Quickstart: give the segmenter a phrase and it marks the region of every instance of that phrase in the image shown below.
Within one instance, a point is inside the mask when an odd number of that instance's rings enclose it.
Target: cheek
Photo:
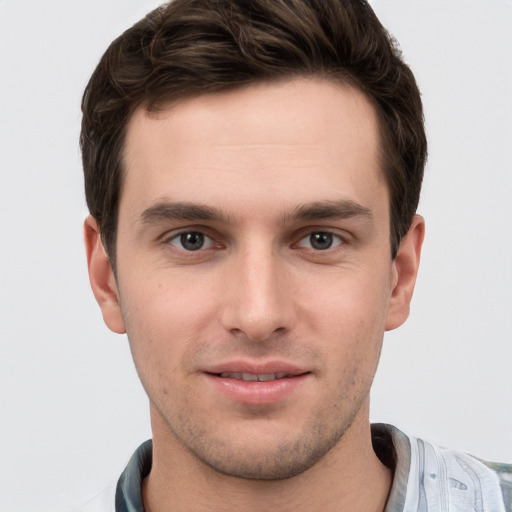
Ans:
[[[326,329],[338,330],[346,333],[351,331],[360,333],[383,332],[390,298],[390,287],[389,280],[384,273],[376,273],[363,269],[355,271],[326,276],[324,280],[316,280],[313,293],[305,294],[302,301],[305,314],[308,309],[311,315],[317,318]]]
[[[329,354],[329,365],[335,379],[344,390],[365,387],[373,377],[381,351],[389,298],[389,289],[386,278],[368,279],[368,273],[352,274],[351,278],[341,279],[335,284],[324,283],[324,293],[318,294],[310,304],[315,303],[315,311],[309,310],[309,329],[312,334],[316,335],[316,340],[324,345],[323,352]],[[308,318],[305,311],[301,318]]]
[[[183,366],[186,354],[197,342],[212,317],[212,299],[199,293],[191,287],[165,285],[155,279],[138,280],[135,287],[126,282],[120,291],[122,309],[131,350],[137,370],[145,388],[159,386],[166,387],[171,384],[173,377],[188,371]]]
[[[168,272],[162,271],[138,280],[123,287],[121,294],[123,314],[129,325],[145,332],[147,337],[158,339],[165,337],[188,337],[192,330],[202,327],[202,322],[211,316],[211,312],[215,303],[212,299],[208,287],[204,286],[199,279],[188,279],[184,276],[175,276],[176,272]]]

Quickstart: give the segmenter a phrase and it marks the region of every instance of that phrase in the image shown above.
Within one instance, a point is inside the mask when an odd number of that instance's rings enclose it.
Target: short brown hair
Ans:
[[[401,239],[408,230],[418,204],[427,150],[420,94],[411,70],[403,61],[397,44],[384,28],[365,0],[175,0],[154,10],[115,40],[102,57],[87,86],[83,97],[81,143],[87,203],[91,214],[99,224],[103,242],[114,266],[117,219],[123,172],[122,157],[127,124],[134,110],[141,105],[152,108],[193,95],[223,90],[255,82],[281,80],[298,76],[316,76],[352,84],[366,94],[376,109],[380,123],[382,166],[390,192],[391,252],[395,256]]]

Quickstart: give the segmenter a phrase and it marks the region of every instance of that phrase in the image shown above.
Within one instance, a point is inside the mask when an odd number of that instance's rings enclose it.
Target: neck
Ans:
[[[155,425],[158,421],[153,421],[153,464],[151,472],[143,486],[143,495],[146,512],[163,512],[186,511],[203,512],[215,510],[220,512],[238,510],[245,512],[258,512],[262,510],[277,510],[298,512],[316,510],[331,512],[342,510],[357,510],[365,512],[383,512],[392,482],[391,471],[382,464],[373,451],[368,416],[368,403],[366,403],[337,444],[315,465],[297,476],[281,480],[252,480],[222,474],[205,465],[191,454],[177,441]]]

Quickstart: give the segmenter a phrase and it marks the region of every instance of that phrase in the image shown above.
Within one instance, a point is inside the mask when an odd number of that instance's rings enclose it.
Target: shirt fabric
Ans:
[[[512,465],[485,462],[462,452],[441,448],[423,440],[407,436],[392,425],[374,424],[372,428],[372,439],[375,452],[383,463],[394,471],[393,482],[385,512],[512,512]],[[119,479],[115,492],[115,503],[113,488],[97,496],[82,512],[144,512],[141,489],[143,480],[150,472],[152,460],[152,440],[142,444],[136,451]]]

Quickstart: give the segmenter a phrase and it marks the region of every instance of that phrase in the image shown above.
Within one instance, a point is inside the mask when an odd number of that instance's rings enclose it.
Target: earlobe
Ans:
[[[88,216],[84,223],[84,236],[87,258],[89,277],[92,290],[95,297],[101,309],[105,324],[114,332],[121,334],[125,333],[125,327],[119,300],[118,290],[114,274],[107,254],[105,250],[101,239],[99,227],[96,221],[92,216]]]
[[[392,264],[393,266],[393,280],[386,325],[386,330],[392,330],[403,324],[409,316],[409,311],[420,262],[421,250],[425,232],[425,223],[423,218],[419,215],[415,215],[410,228],[402,240],[396,257]]]

